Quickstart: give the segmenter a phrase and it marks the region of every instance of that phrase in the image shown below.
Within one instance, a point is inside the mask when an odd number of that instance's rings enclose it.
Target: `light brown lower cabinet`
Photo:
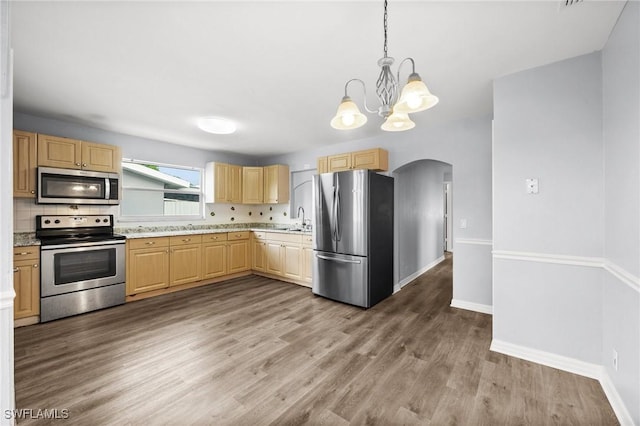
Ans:
[[[309,286],[311,282],[311,258],[312,252],[310,242],[311,237],[306,235],[272,232],[258,233],[254,232],[253,247],[254,256],[259,253],[263,258],[253,258],[253,269],[258,272],[262,272],[268,275],[299,284]]]
[[[170,279],[169,286],[175,286],[200,281],[202,278],[202,239],[200,235],[186,235],[170,237]]]
[[[202,252],[202,278],[207,279],[220,277],[228,274],[227,255],[228,249],[227,244],[227,233],[221,234],[215,234],[203,235]]]
[[[16,294],[14,301],[14,319],[20,319],[39,315],[40,293],[39,246],[14,247],[14,260],[13,264],[14,278],[14,290]]]
[[[131,239],[127,241],[126,287],[126,294],[129,295],[167,288],[169,284],[170,250],[168,237],[160,237],[158,238],[153,238]]]

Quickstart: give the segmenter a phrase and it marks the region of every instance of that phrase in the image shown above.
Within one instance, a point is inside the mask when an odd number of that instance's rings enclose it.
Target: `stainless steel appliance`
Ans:
[[[313,293],[328,298],[362,307],[369,308],[393,293],[393,213],[394,183],[393,178],[365,170],[356,170],[315,175],[312,182],[313,196],[313,245],[314,251],[312,289]]]
[[[46,167],[38,167],[37,202],[41,204],[95,204],[112,205],[119,204],[119,175],[115,173],[108,173],[80,170],[65,169]]]
[[[125,303],[125,237],[113,233],[113,215],[98,215],[76,216],[45,215],[36,217],[36,236],[41,242],[41,282],[40,321],[44,322]]]

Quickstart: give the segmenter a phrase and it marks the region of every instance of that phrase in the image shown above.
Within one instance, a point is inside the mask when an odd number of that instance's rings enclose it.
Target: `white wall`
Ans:
[[[444,257],[444,195],[443,190],[445,173],[451,174],[451,165],[432,160],[420,160],[402,167],[394,171],[395,183],[395,215],[398,228],[396,235],[397,244],[396,269],[398,283],[404,283],[409,278],[413,277],[416,271],[422,271]]]
[[[605,234],[604,257],[609,267],[605,273],[602,292],[603,324],[602,363],[636,424],[640,425],[640,126],[640,2],[628,2],[602,54],[603,82],[603,122],[605,202]],[[619,366],[617,372],[612,366],[612,354],[614,349],[618,352]]]
[[[492,298],[491,287],[491,237],[492,233],[491,214],[491,117],[470,119],[439,126],[428,126],[429,110],[416,117],[417,126],[411,131],[391,134],[381,131],[379,137],[327,145],[319,149],[262,159],[262,164],[288,163],[292,171],[315,166],[317,157],[327,155],[376,147],[380,147],[389,151],[389,170],[393,171],[416,160],[428,159],[441,161],[453,165],[453,182],[454,260],[453,283],[454,299],[464,302],[458,306],[490,308]],[[458,226],[460,219],[467,219],[467,228],[461,230]],[[336,139],[345,136],[336,130]],[[464,251],[463,246],[471,248]]]

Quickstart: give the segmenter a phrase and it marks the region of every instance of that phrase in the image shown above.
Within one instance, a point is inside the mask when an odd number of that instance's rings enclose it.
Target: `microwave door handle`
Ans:
[[[110,199],[111,186],[109,178],[105,178],[105,199],[108,200]]]

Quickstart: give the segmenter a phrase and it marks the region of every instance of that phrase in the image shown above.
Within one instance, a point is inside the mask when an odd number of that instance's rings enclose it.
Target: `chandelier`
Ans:
[[[377,111],[369,108],[366,103],[366,87],[363,81],[355,78],[348,81],[345,85],[345,94],[337,110],[336,116],[331,120],[331,127],[341,130],[355,129],[367,123],[367,118],[347,94],[347,89],[350,83],[356,81],[362,84],[364,92],[364,109],[370,113],[376,113],[380,116],[385,118],[385,122],[381,125],[381,129],[387,131],[404,131],[415,127],[415,123],[409,118],[409,114],[425,110],[434,106],[439,102],[438,97],[430,93],[428,89],[415,70],[415,61],[411,58],[406,58],[400,62],[396,76],[390,71],[395,59],[388,56],[387,47],[387,30],[388,25],[387,0],[384,0],[384,56],[377,61],[381,71],[376,83],[376,93],[380,103]],[[401,67],[407,61],[411,62],[412,70],[407,82],[398,98],[398,91]]]

